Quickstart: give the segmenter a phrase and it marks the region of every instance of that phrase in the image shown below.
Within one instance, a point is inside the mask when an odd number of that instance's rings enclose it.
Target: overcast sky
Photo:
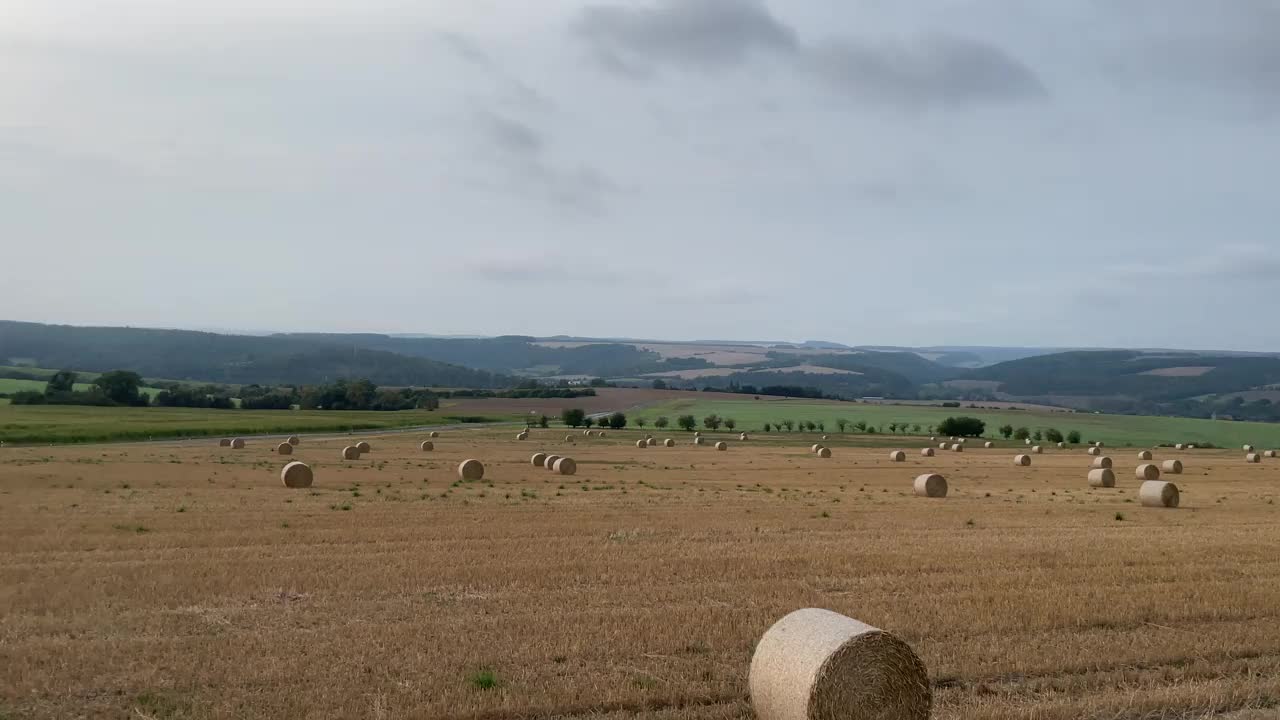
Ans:
[[[233,329],[831,340],[859,344],[969,344],[1175,347],[1280,350],[1275,311],[1280,280],[1280,3],[1267,0],[931,0],[600,0],[0,0],[0,318],[49,322]]]

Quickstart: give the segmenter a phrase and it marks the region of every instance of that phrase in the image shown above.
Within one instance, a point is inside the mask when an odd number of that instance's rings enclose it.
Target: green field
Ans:
[[[0,378],[0,393],[11,394],[24,391],[31,391],[42,392],[46,389],[47,381],[9,378]],[[90,383],[78,382],[72,387],[76,391],[87,391],[95,387]],[[142,387],[138,389],[143,395],[152,396],[162,390],[159,388],[147,387]]]
[[[775,423],[785,420],[823,422],[828,434],[837,433],[836,419],[844,418],[852,423],[863,421],[888,433],[888,423],[920,425],[923,433],[947,417],[965,415],[980,418],[986,422],[987,438],[998,438],[997,428],[1005,424],[1032,430],[1056,428],[1065,434],[1072,430],[1080,431],[1085,441],[1101,441],[1110,445],[1143,447],[1181,442],[1222,447],[1239,447],[1246,443],[1265,448],[1280,447],[1280,424],[1238,422],[1180,418],[1061,412],[932,407],[928,406],[884,405],[806,400],[707,400],[692,398],[657,405],[629,413],[629,419],[645,418],[650,421],[661,415],[669,417],[673,428],[677,415],[694,415],[702,430],[702,418],[713,413],[737,421],[738,430],[761,432],[764,422]],[[885,445],[895,444],[893,433],[879,436]],[[860,436],[860,440],[870,440],[875,437]]]
[[[353,411],[213,410],[205,409],[62,406],[24,406],[2,405],[0,409],[0,441],[8,443],[67,443],[226,435],[242,435],[302,432],[341,432],[351,430],[371,430],[456,423],[457,419],[447,414],[418,410],[393,412]],[[490,418],[495,421],[511,418]]]

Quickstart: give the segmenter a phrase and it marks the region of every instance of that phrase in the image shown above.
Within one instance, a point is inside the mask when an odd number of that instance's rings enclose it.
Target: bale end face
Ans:
[[[1160,476],[1160,471],[1159,467],[1153,464],[1144,464],[1137,467],[1135,471],[1135,475],[1139,480],[1149,481],[1158,480]]]
[[[663,446],[670,448],[675,446],[675,440],[668,438],[663,441]]]
[[[420,447],[422,451],[434,451],[434,443],[428,440],[421,442]]]
[[[1162,470],[1164,473],[1175,474],[1181,474],[1184,468],[1182,462],[1178,460],[1167,460],[1162,463]]]
[[[1138,459],[1141,460],[1148,461],[1152,460],[1153,454],[1149,451],[1145,450],[1138,453]]]
[[[546,453],[534,453],[531,458],[531,464],[535,467],[541,467],[544,465],[546,458]]]
[[[832,454],[831,450],[825,447],[821,447],[816,454],[818,457],[824,459],[831,458]]]
[[[889,455],[889,459],[893,462],[903,462],[906,460],[906,456],[905,452],[901,451],[892,451]]]
[[[233,449],[245,449],[245,440],[238,438],[231,440],[230,447]]]
[[[485,470],[484,466],[480,461],[473,459],[468,459],[460,463],[457,470],[458,475],[462,480],[471,481],[477,481],[483,478]]]
[[[1031,465],[1031,456],[1024,454],[1020,454],[1014,457],[1014,466],[1026,467]]]
[[[342,452],[342,458],[345,460],[357,460],[360,456],[360,452],[358,448],[354,446],[346,446]]]
[[[230,438],[224,438],[219,441],[219,447],[230,447],[232,442]]]
[[[300,437],[296,436],[290,436],[287,441],[290,444],[296,446],[300,444]]]
[[[576,461],[570,458],[563,457],[556,460],[552,468],[554,472],[560,475],[570,476],[576,474]]]
[[[947,482],[943,476],[936,474],[922,474],[915,479],[914,486],[914,492],[916,496],[932,498],[945,498],[948,491],[948,487]]]
[[[356,444],[356,447],[362,455],[371,451],[371,445],[366,441],[362,441]]]
[[[1261,455],[1252,452],[1247,454],[1245,459],[1247,463],[1261,463]]]
[[[1111,469],[1113,466],[1113,462],[1110,457],[1100,456],[1095,458],[1091,464],[1092,469]]]
[[[314,478],[312,469],[307,465],[301,462],[295,461],[287,464],[281,471],[281,480],[285,487],[292,488],[306,488],[311,486]]]
[[[924,457],[934,457],[936,453],[932,447],[926,447],[921,450],[921,455]]]
[[[1112,469],[1094,469],[1089,472],[1088,476],[1088,480],[1090,487],[1099,488],[1110,488],[1115,487],[1116,478]]]
[[[722,441],[715,444],[715,449],[718,451],[727,451],[727,444]]]
[[[1177,486],[1170,482],[1151,480],[1143,483],[1139,491],[1140,502],[1143,506],[1150,507],[1175,508],[1180,504],[1180,494]]]
[[[286,442],[285,443],[281,443],[276,447],[276,452],[281,455],[291,455],[293,452],[293,445]]]
[[[564,442],[573,442],[573,436],[571,435],[566,435],[564,440],[566,441]]]

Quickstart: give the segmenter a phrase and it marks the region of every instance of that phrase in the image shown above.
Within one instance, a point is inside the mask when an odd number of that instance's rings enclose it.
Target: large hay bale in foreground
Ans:
[[[457,473],[460,479],[467,481],[477,481],[483,478],[485,471],[483,464],[479,461],[474,459],[467,459],[460,463],[457,469]]]
[[[342,451],[342,458],[345,460],[356,460],[360,458],[360,452],[358,448],[354,446],[346,446]]]
[[[830,449],[825,447],[821,447],[816,454],[820,458],[826,459],[831,457],[832,453]]]
[[[906,460],[906,456],[905,452],[898,450],[894,450],[889,455],[889,459],[893,462],[903,462]]]
[[[303,488],[310,487],[313,482],[313,472],[310,466],[298,461],[294,461],[287,464],[281,471],[281,479],[285,487],[292,488]]]
[[[1247,463],[1260,463],[1262,458],[1258,453],[1254,453],[1250,452],[1252,453],[1247,454],[1245,459]]]
[[[420,451],[434,451],[434,444],[432,441],[427,440],[420,442]]]
[[[288,437],[287,442],[291,445],[296,446],[300,444],[300,437],[295,435]]]
[[[1099,488],[1114,488],[1116,480],[1113,470],[1106,468],[1092,469],[1088,475],[1088,480],[1090,487]]]
[[[362,455],[371,451],[371,445],[366,441],[360,441],[355,445]]]
[[[1015,455],[1014,462],[1015,466],[1026,467],[1031,465],[1032,460],[1030,455],[1024,454]]]
[[[1153,456],[1152,452],[1148,450],[1144,450],[1139,452],[1138,459],[1148,461],[1152,460]]]
[[[668,438],[663,441],[663,446],[670,448],[675,446],[675,442],[672,438]]]
[[[1101,449],[1095,446],[1089,448],[1087,452],[1091,456],[1101,456]]]
[[[938,474],[927,473],[918,476],[914,482],[914,493],[916,496],[932,498],[942,498],[946,497],[948,490],[947,482],[944,477]]]
[[[539,452],[532,455],[531,458],[531,464],[535,467],[543,467],[546,459],[547,455],[544,453]]]
[[[908,644],[890,633],[828,610],[811,608],[794,611],[778,621],[761,637],[751,660],[748,682],[751,702],[758,720],[928,720],[932,698],[927,669]]]
[[[715,444],[715,449],[718,451],[727,451],[727,443],[720,441]]]
[[[1138,466],[1135,471],[1135,475],[1138,479],[1146,481],[1158,480],[1160,476],[1160,468],[1153,464],[1144,464]]]
[[[559,475],[570,476],[576,474],[576,462],[571,458],[563,457],[556,460],[551,469]]]
[[[230,446],[233,449],[245,449],[245,441],[240,438],[236,438],[231,441]]]
[[[276,452],[281,455],[292,455],[294,446],[287,442],[279,443],[276,448]]]
[[[1183,463],[1179,460],[1174,459],[1170,460],[1167,460],[1162,463],[1162,470],[1164,473],[1175,474],[1182,474],[1183,470]]]
[[[921,456],[926,457],[934,457],[936,453],[933,447],[926,447],[921,450]]]
[[[1180,501],[1180,494],[1176,485],[1170,482],[1154,480],[1145,482],[1140,486],[1139,493],[1140,504],[1147,507],[1177,508]]]
[[[1110,457],[1102,456],[1094,458],[1091,464],[1091,468],[1096,469],[1111,469],[1113,466],[1113,462]]]

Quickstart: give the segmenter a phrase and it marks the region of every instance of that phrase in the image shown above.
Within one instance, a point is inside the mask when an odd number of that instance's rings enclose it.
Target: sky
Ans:
[[[0,319],[81,324],[252,330],[611,336],[675,339],[820,339],[854,344],[1162,347],[1280,351],[1280,327],[1274,321],[1280,264],[1280,0],[1123,0],[925,0],[537,0],[0,0]]]

